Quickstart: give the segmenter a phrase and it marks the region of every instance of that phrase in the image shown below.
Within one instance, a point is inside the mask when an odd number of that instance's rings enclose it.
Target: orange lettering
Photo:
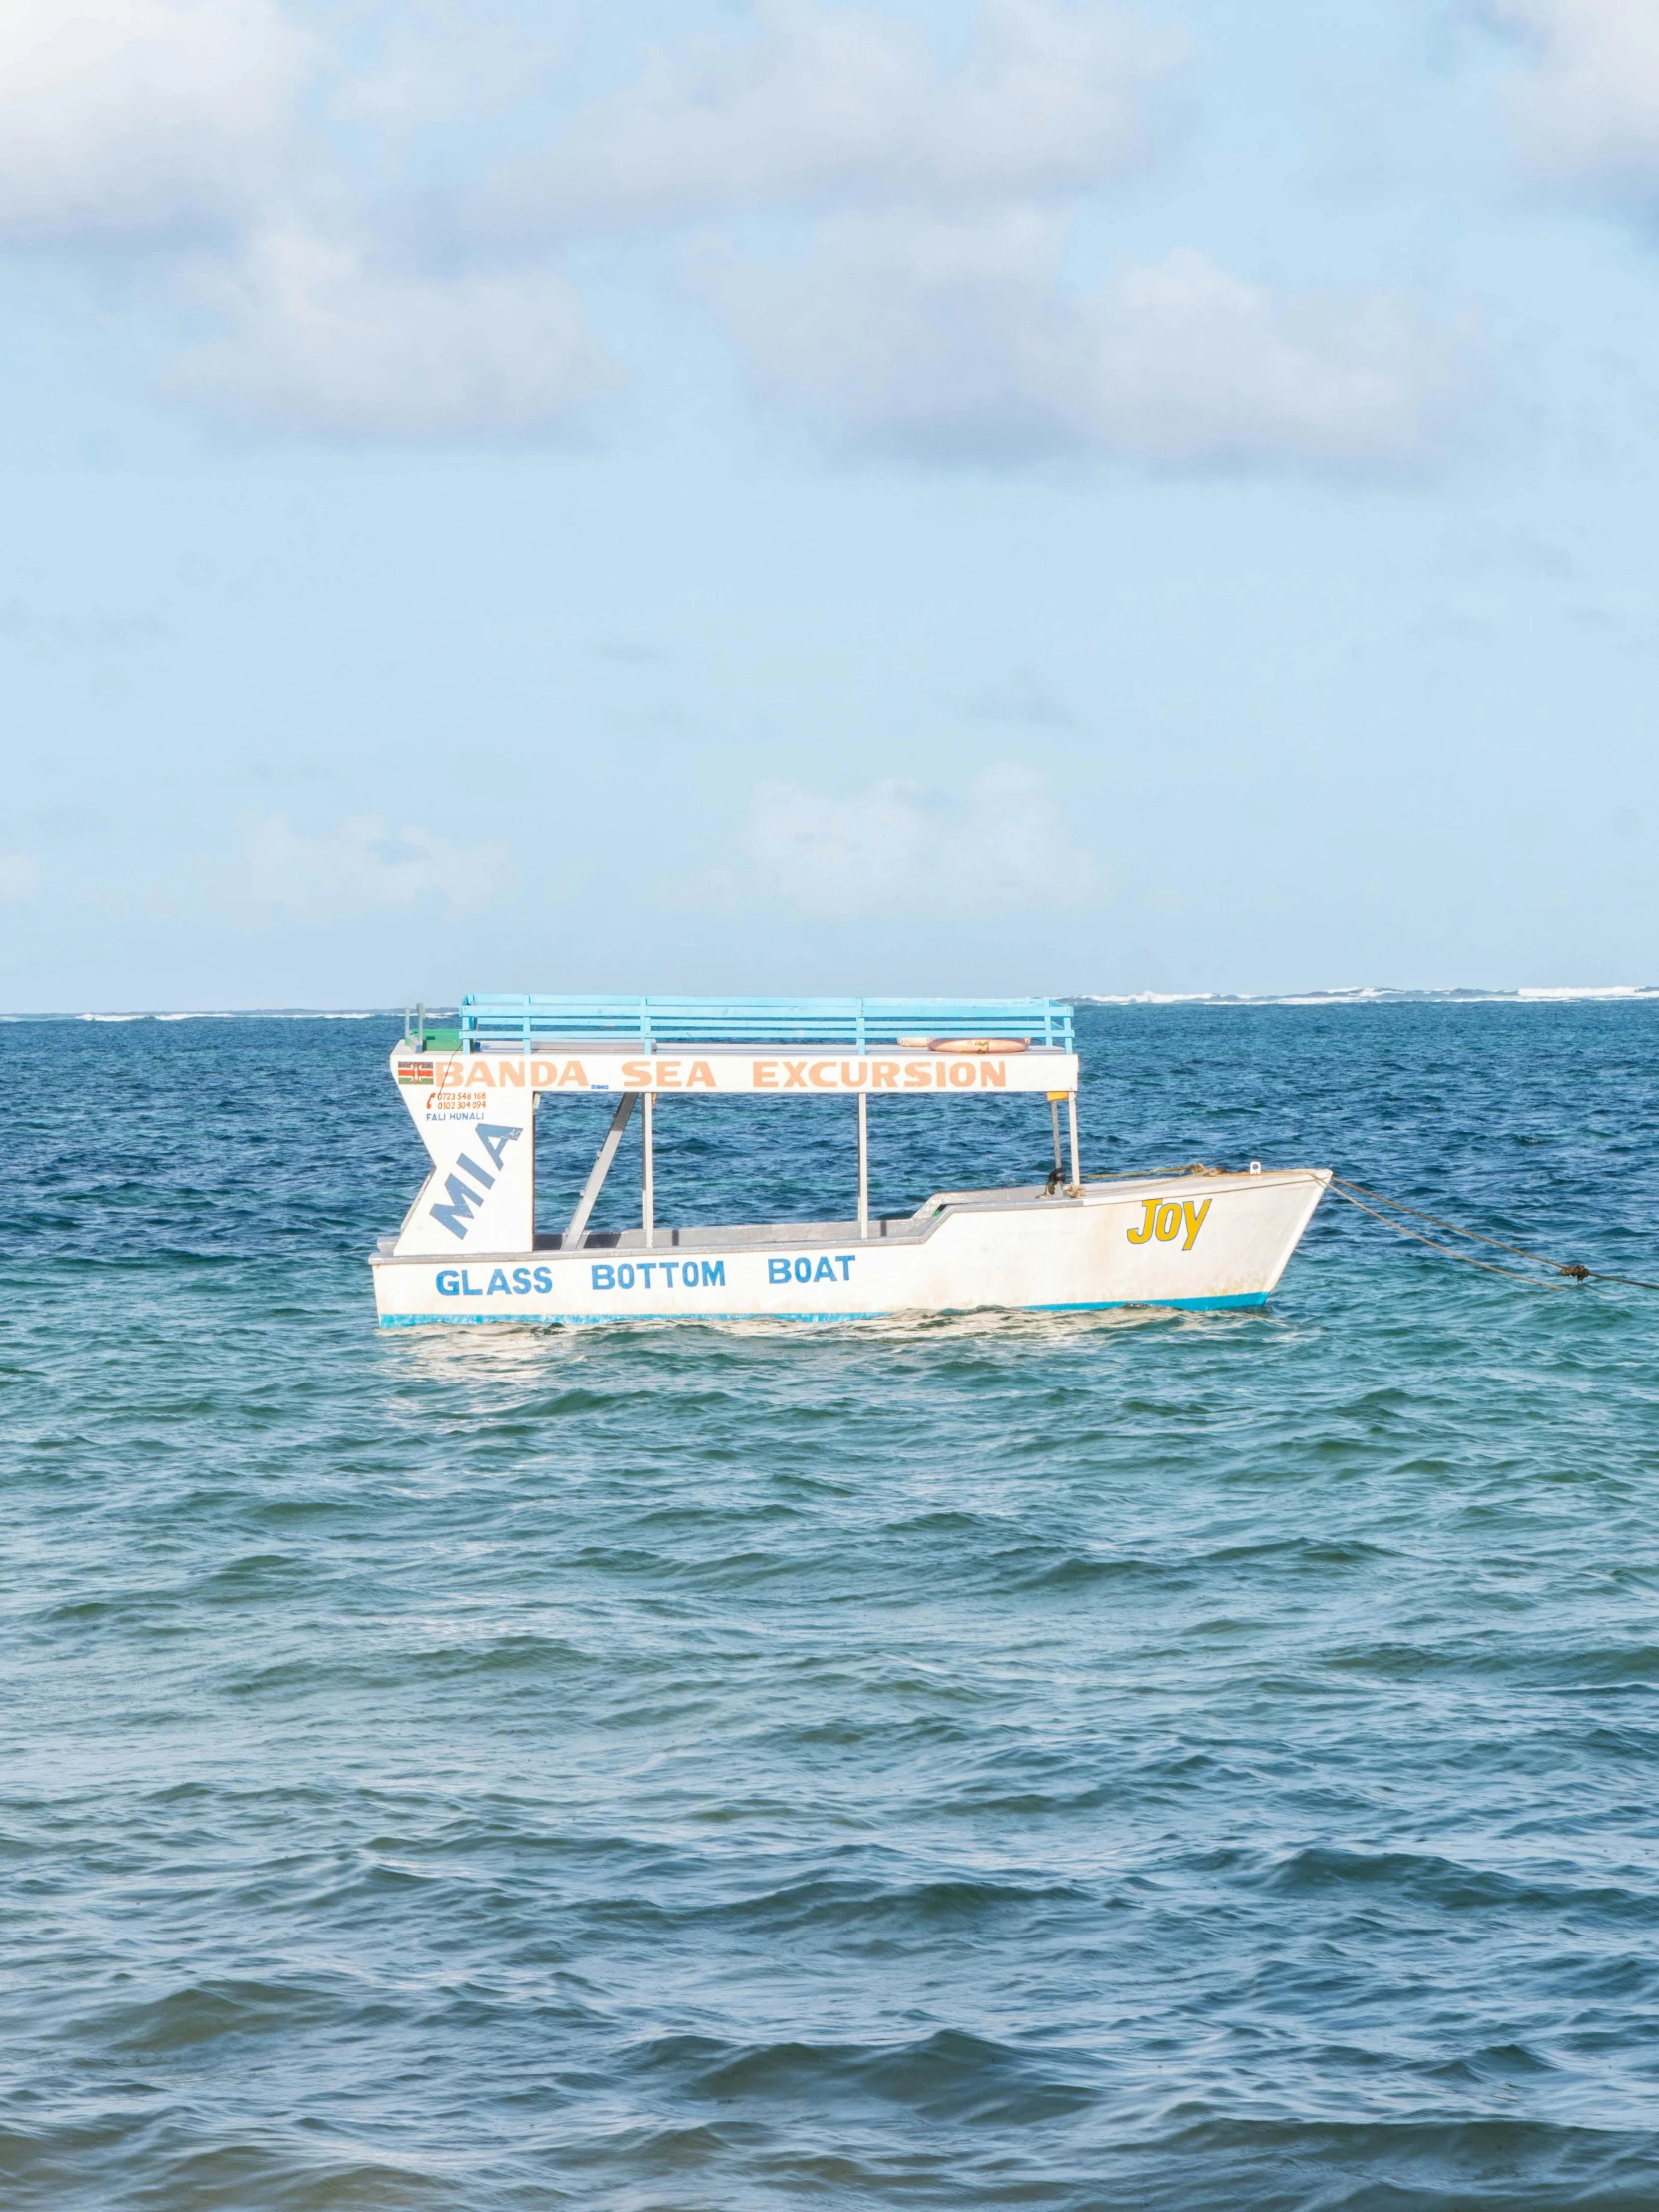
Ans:
[[[571,1087],[588,1088],[588,1080],[582,1062],[570,1059],[566,1064],[559,1080],[559,1088]]]
[[[717,1088],[710,1064],[706,1061],[699,1060],[693,1063],[687,1077],[686,1088],[701,1087],[712,1089]]]
[[[752,1062],[752,1081],[754,1089],[763,1090],[777,1088],[777,1062],[768,1060]]]
[[[639,1091],[654,1088],[651,1064],[642,1060],[630,1060],[624,1062],[621,1070],[624,1087],[631,1090]]]
[[[659,1085],[663,1088],[680,1088],[680,1062],[676,1060],[661,1060],[657,1063]]]
[[[841,1088],[865,1088],[867,1073],[867,1064],[863,1062],[849,1062],[843,1061],[840,1065],[840,1078]]]
[[[894,1061],[876,1061],[871,1064],[871,1088],[888,1089],[898,1087],[899,1063]]]
[[[808,1079],[811,1086],[819,1088],[835,1087],[834,1082],[824,1072],[833,1068],[834,1063],[827,1061],[813,1063],[808,1071]]]
[[[921,1088],[932,1087],[933,1073],[931,1063],[924,1061],[911,1061],[904,1064],[904,1088]]]
[[[557,1063],[546,1060],[536,1060],[531,1065],[530,1087],[537,1090],[553,1088],[557,1082]]]
[[[785,1077],[784,1088],[800,1087],[809,1088],[806,1073],[808,1063],[784,1061],[783,1065]]]
[[[522,1060],[515,1062],[504,1060],[498,1063],[497,1078],[499,1084],[521,1086],[525,1083],[526,1063]]]
[[[979,1062],[981,1087],[991,1087],[1002,1088],[1006,1087],[1007,1074],[1006,1061],[993,1061],[986,1059]]]

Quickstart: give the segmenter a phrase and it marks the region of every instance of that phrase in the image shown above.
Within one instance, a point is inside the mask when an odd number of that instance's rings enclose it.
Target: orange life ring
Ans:
[[[991,1054],[1018,1054],[1028,1049],[1028,1041],[1023,1039],[988,1037],[952,1037],[929,1039],[929,1049],[935,1052]]]

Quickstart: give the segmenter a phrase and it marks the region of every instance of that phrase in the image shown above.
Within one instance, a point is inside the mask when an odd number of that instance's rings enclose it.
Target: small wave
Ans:
[[[936,2119],[968,2124],[1017,2119],[1022,2126],[1071,2114],[1096,2101],[1098,2091],[1052,2050],[1033,2051],[966,2031],[946,2029],[915,2040],[888,2045],[779,2041],[737,2047],[696,2035],[665,2036],[640,2055],[646,2068],[692,2078],[699,2093],[717,2098],[754,2100],[768,2106],[805,2100],[815,2108],[870,2098]]]
[[[1424,1905],[1458,1913],[1484,1908],[1618,1922],[1631,1920],[1644,1929],[1652,1924],[1653,1902],[1647,1895],[1614,1883],[1586,1884],[1465,1864],[1436,1854],[1405,1851],[1364,1852],[1322,1845],[1301,1849],[1273,1869],[1267,1881],[1274,1890],[1301,1893],[1346,1888],[1393,1897],[1398,1904]]]

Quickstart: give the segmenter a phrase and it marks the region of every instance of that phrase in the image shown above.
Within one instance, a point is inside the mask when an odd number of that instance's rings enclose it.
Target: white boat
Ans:
[[[464,999],[453,1027],[435,1031],[422,1012],[391,1056],[390,1070],[433,1166],[401,1229],[370,1260],[383,1326],[514,1321],[589,1323],[677,1318],[828,1320],[991,1310],[1058,1312],[1141,1306],[1207,1309],[1262,1306],[1275,1288],[1331,1177],[1328,1169],[1191,1170],[1086,1181],[1078,1158],[1078,1067],[1070,1008],[1055,1000],[801,1000],[491,996]],[[694,1114],[699,1100],[734,1095],[855,1100],[858,1205],[851,1218],[771,1224],[673,1225],[655,1219],[653,1131],[658,1100]],[[890,1097],[1006,1099],[1008,1112],[1042,1110],[1056,1164],[1044,1183],[934,1192],[911,1215],[871,1215],[868,1202],[868,1118]],[[597,1092],[616,1104],[576,1209],[561,1232],[536,1233],[534,1115]],[[622,1230],[590,1231],[591,1213],[636,1109],[642,1122],[640,1225]]]

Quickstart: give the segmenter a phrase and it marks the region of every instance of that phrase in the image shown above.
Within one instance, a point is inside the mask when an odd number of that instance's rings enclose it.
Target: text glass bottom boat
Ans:
[[[464,999],[456,1028],[433,1033],[421,1019],[391,1055],[391,1072],[434,1164],[397,1237],[384,1239],[372,1262],[379,1320],[386,1326],[503,1321],[590,1323],[677,1317],[827,1320],[993,1309],[1052,1312],[1143,1306],[1207,1309],[1261,1306],[1277,1284],[1329,1181],[1330,1170],[1198,1171],[1085,1183],[1078,1159],[1076,1099],[1079,1076],[1070,1008],[1051,1000],[800,1000],[514,996]],[[653,1113],[656,1098],[739,1095],[857,1098],[858,1210],[855,1220],[682,1227],[658,1225],[654,1210]],[[1048,1102],[1056,1168],[1045,1184],[934,1192],[911,1216],[870,1217],[866,1122],[871,1098],[916,1094],[955,1099],[1023,1096]],[[534,1112],[594,1093],[613,1095],[616,1109],[572,1217],[561,1234],[535,1232]],[[643,1121],[641,1219],[638,1228],[591,1234],[587,1223],[635,1110]],[[1065,1109],[1069,1155],[1061,1161],[1061,1107]]]

